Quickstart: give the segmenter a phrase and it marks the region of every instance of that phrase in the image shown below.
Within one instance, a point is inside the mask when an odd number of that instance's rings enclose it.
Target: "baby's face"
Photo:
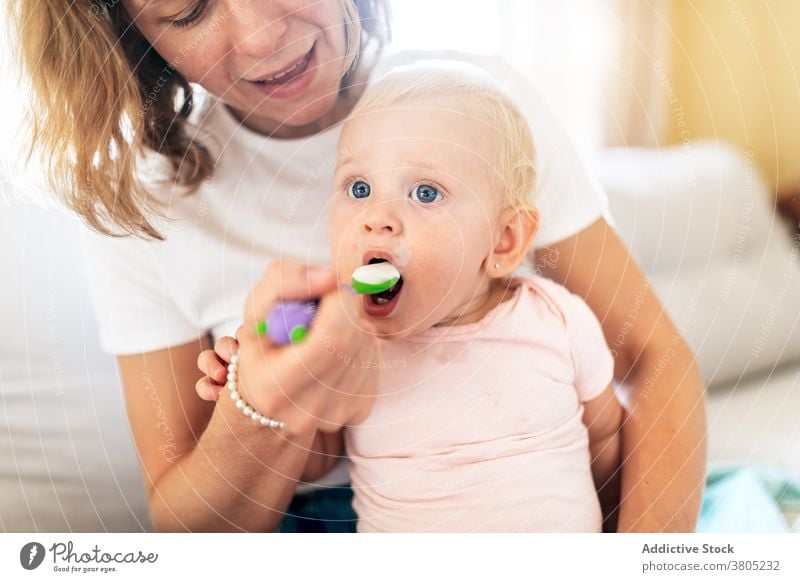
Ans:
[[[485,274],[500,211],[500,181],[494,173],[497,146],[486,126],[466,113],[416,105],[375,112],[346,121],[339,145],[340,158],[335,175],[330,228],[333,258],[341,284],[349,281],[354,269],[368,263],[375,254],[387,257],[401,273],[402,285],[396,297],[382,307],[370,295],[359,301],[358,314],[381,338],[398,339],[454,318],[488,291],[490,280]]]

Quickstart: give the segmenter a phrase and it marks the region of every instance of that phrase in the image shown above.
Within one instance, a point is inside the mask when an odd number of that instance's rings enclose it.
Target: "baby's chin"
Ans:
[[[393,309],[387,315],[380,315],[375,312],[375,307],[368,303],[366,296],[359,302],[357,313],[365,328],[370,330],[373,335],[384,340],[401,340],[409,337],[431,328],[446,317],[448,313],[455,309],[455,305],[450,305],[450,301],[444,301],[433,298],[440,297],[438,289],[434,289],[429,293],[419,293],[419,288],[409,285],[406,280],[396,297]],[[372,306],[369,310],[367,305]]]
[[[428,321],[424,321],[421,314],[410,313],[402,310],[395,311],[388,317],[375,317],[368,314],[361,308],[359,311],[359,316],[362,320],[365,328],[369,329],[371,334],[383,340],[394,341],[405,339],[423,331],[432,328],[435,322]]]
[[[361,310],[359,316],[370,331],[371,334],[380,339],[391,341],[404,339],[412,335],[418,331],[417,329],[410,329],[398,319],[390,317],[382,318],[372,317]]]

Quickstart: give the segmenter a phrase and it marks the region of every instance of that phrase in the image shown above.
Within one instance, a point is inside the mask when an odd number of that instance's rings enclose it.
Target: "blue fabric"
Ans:
[[[352,489],[348,486],[341,486],[315,490],[307,493],[295,495],[277,532],[286,533],[355,533],[356,529],[357,517],[352,508]]]
[[[800,511],[800,486],[784,469],[767,467],[716,467],[709,470],[697,532],[706,533],[751,532],[790,532],[790,527],[782,511]],[[295,495],[278,530],[283,533],[355,533],[357,517],[352,508],[352,489],[348,486],[319,489],[308,493]]]
[[[767,467],[716,467],[709,471],[697,532],[707,533],[748,532],[788,532],[792,529],[783,514],[784,511],[797,511],[800,506],[800,486],[784,469]]]

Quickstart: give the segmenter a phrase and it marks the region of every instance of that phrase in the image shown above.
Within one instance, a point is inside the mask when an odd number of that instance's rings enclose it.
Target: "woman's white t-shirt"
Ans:
[[[142,162],[138,173],[155,196],[166,204],[168,220],[153,223],[167,240],[149,241],[133,237],[115,238],[102,236],[86,229],[84,238],[89,281],[99,322],[101,345],[113,355],[142,353],[180,345],[210,334],[214,338],[233,334],[241,322],[244,301],[271,261],[280,256],[318,264],[330,264],[328,229],[329,202],[341,123],[312,136],[298,139],[275,139],[253,132],[239,122],[219,99],[211,97],[193,115],[199,138],[211,150],[216,162],[214,174],[192,195],[180,188],[154,184],[165,175],[164,164],[155,155]],[[535,144],[537,172],[536,203],[540,213],[540,227],[533,246],[546,246],[574,235],[607,214],[607,196],[587,171],[561,126],[529,82],[499,57],[443,51],[405,51],[381,55],[370,75],[370,83],[396,66],[427,60],[447,60],[479,66],[504,85],[522,109],[530,125]]]

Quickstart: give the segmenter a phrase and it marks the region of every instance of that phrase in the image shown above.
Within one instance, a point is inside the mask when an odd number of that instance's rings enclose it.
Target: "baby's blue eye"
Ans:
[[[413,189],[411,193],[412,198],[414,198],[424,203],[428,203],[435,202],[441,196],[436,188],[427,184],[420,184]]]
[[[359,180],[352,183],[348,188],[348,195],[355,198],[365,198],[369,196],[371,191],[370,185],[363,181]]]

